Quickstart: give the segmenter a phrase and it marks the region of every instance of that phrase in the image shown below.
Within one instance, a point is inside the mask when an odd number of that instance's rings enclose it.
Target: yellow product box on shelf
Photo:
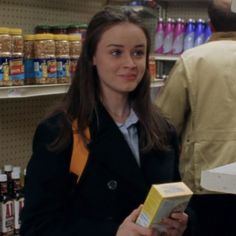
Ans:
[[[193,193],[183,182],[176,182],[174,183],[160,184],[152,185],[150,190],[145,201],[141,212],[136,221],[136,223],[144,227],[151,227],[156,228],[160,231],[163,231],[164,227],[161,223],[162,219],[169,216],[173,212],[183,212],[187,206],[190,199]]]

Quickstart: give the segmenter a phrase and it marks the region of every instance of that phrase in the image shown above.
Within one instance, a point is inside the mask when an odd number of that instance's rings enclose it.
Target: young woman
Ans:
[[[150,78],[148,72],[148,62],[150,47],[150,39],[147,31],[135,14],[127,11],[121,12],[106,9],[96,14],[92,19],[89,25],[79,61],[76,75],[60,108],[49,117],[40,123],[35,134],[33,144],[33,154],[28,166],[25,187],[25,206],[22,213],[22,223],[21,236],[74,236],[78,235],[89,236],[156,236],[161,234],[156,230],[142,227],[134,223],[141,209],[139,205],[143,203],[150,188],[151,184],[179,181],[178,164],[178,145],[175,132],[152,103],[150,97]],[[75,145],[73,146],[75,135],[79,135],[88,149],[88,160],[78,182],[78,177],[71,170],[71,163]],[[168,218],[161,222],[166,225],[166,232],[161,235],[181,236],[186,228],[188,217],[186,213],[174,213]],[[74,123],[78,127],[78,134],[73,134]],[[90,134],[90,138],[85,134],[88,130]]]

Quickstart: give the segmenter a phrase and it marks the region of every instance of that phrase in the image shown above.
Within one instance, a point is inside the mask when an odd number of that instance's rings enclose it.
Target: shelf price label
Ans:
[[[21,88],[12,88],[8,89],[8,91],[7,96],[10,97],[21,97],[22,96],[22,92]]]

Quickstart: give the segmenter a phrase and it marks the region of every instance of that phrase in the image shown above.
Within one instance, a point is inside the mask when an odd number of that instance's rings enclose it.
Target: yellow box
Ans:
[[[176,182],[174,183],[160,184],[154,185],[153,184],[151,188],[144,203],[142,210],[136,221],[136,223],[142,226],[147,227],[151,227],[156,228],[160,231],[163,231],[164,226],[160,223],[163,218],[170,216],[170,213],[179,211],[183,212],[185,209],[193,193],[183,182]]]

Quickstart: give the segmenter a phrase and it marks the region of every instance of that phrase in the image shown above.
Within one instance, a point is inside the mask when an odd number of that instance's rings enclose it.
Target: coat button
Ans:
[[[113,180],[110,180],[107,184],[108,188],[111,190],[115,190],[116,189],[118,184],[117,181]]]

